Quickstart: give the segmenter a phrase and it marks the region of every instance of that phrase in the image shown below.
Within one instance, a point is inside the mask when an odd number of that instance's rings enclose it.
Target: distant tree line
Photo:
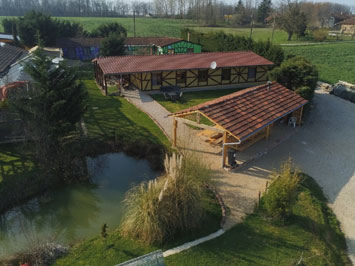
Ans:
[[[120,0],[116,1],[98,0],[0,0],[0,16],[23,16],[27,11],[32,10],[43,12],[50,14],[53,16],[73,16],[78,17],[85,16],[87,17],[92,16],[103,17],[126,16],[131,15],[135,11],[136,15],[148,15],[154,13],[153,3],[146,1],[136,1],[132,3],[128,1]]]

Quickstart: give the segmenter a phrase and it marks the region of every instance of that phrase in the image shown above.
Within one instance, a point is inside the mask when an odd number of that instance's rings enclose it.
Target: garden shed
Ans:
[[[98,85],[107,93],[107,84],[112,80],[123,80],[131,86],[141,90],[147,91],[158,90],[163,86],[178,86],[182,88],[207,87],[223,88],[239,86],[246,87],[260,84],[267,81],[267,74],[269,70],[273,65],[272,62],[252,52],[247,51],[240,51],[236,52],[219,52],[207,53],[185,54],[151,55],[153,56],[127,56],[99,58],[94,60],[95,77]]]
[[[164,37],[126,37],[125,43],[126,51],[127,55],[146,55],[169,54],[174,54],[197,53],[201,53],[202,49],[201,45],[180,39],[176,38]]]
[[[276,82],[269,82],[262,85],[245,89],[186,109],[172,114],[173,120],[173,146],[176,146],[177,140],[177,132],[178,122],[180,122],[204,129],[212,133],[211,138],[215,143],[219,143],[223,148],[223,166],[225,165],[227,149],[232,148],[239,151],[243,151],[255,143],[270,136],[273,125],[276,121],[289,116],[295,119],[295,122],[300,126],[303,112],[303,107],[308,101],[304,99],[299,95]],[[201,123],[203,117],[209,122]]]

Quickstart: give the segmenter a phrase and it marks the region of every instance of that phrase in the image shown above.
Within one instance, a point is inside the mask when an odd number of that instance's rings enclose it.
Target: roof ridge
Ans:
[[[114,56],[110,56],[96,58],[99,59],[97,60],[111,58],[130,57],[164,57],[162,56],[169,57],[186,56],[186,54],[155,54],[153,55],[130,55]],[[210,52],[192,53],[188,55],[191,56],[198,56],[202,54],[227,54],[232,53],[230,54],[241,53],[253,53],[261,57],[263,57],[262,56],[250,50],[242,50],[240,51],[220,51]]]

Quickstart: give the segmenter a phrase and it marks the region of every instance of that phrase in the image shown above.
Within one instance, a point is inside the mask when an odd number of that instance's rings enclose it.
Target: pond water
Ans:
[[[128,156],[123,153],[113,153],[87,159],[88,168],[93,180],[92,184],[60,188],[54,192],[34,199],[23,205],[15,208],[9,211],[0,218],[0,257],[12,253],[30,245],[35,241],[41,241],[43,240],[54,241],[65,244],[81,239],[95,236],[100,234],[101,227],[104,223],[108,223],[108,230],[114,230],[119,224],[123,215],[123,205],[122,201],[125,193],[132,185],[140,183],[141,181],[155,178],[158,174],[151,169],[147,161],[143,160],[138,160]]]

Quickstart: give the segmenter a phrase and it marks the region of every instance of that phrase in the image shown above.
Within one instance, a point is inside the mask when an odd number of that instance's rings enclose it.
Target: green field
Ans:
[[[314,45],[300,46],[293,46],[283,47],[283,48],[287,54],[292,54],[304,56],[317,66],[320,74],[320,80],[325,82],[334,83],[340,80],[346,81],[351,83],[355,83],[355,43],[337,43],[335,44]]]
[[[180,30],[184,27],[193,25],[193,22],[190,20],[168,19],[154,18],[136,18],[136,36],[159,36],[180,37]],[[79,23],[84,26],[84,30],[91,31],[101,24],[109,22],[117,22],[122,24],[127,30],[130,37],[134,35],[134,27],[133,18],[113,18],[109,17],[105,18],[97,17],[59,17],[57,19],[74,21]],[[1,23],[0,24],[0,32],[3,30]],[[0,16],[0,22],[4,18]]]

